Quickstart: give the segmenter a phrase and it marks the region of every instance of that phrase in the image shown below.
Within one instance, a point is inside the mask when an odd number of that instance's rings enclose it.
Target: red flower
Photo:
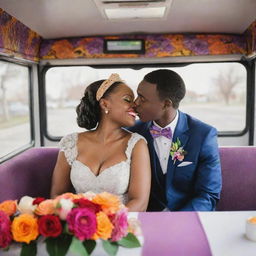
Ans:
[[[97,213],[101,210],[101,206],[90,201],[84,198],[79,198],[81,199],[74,199],[73,202],[77,205],[78,205],[79,208],[87,208],[87,209],[92,211],[96,214]]]
[[[46,199],[42,197],[38,197],[36,198],[35,198],[32,204],[34,205],[39,204]]]
[[[59,236],[62,232],[62,225],[60,221],[59,217],[58,217],[54,215],[45,215],[41,217],[40,217],[38,221],[39,229],[39,233],[44,236],[47,237],[55,237]]]
[[[2,211],[0,211],[0,248],[4,248],[8,247],[12,240],[11,232],[10,228],[11,224],[11,222],[7,214]]]

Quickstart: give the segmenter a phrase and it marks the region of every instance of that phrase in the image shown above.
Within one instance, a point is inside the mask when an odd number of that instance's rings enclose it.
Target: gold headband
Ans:
[[[113,72],[110,77],[101,84],[97,91],[96,96],[97,101],[98,101],[102,98],[104,94],[110,86],[116,82],[123,82],[118,74],[114,73]]]

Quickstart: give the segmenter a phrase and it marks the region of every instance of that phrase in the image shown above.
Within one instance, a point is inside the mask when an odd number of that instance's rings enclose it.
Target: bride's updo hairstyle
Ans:
[[[105,80],[100,80],[92,83],[87,87],[81,100],[79,104],[76,108],[77,118],[77,122],[78,126],[86,129],[90,130],[96,127],[100,119],[101,111],[100,107],[99,102],[101,98],[105,98],[115,90],[115,88],[123,82],[117,74],[112,74],[109,79]]]

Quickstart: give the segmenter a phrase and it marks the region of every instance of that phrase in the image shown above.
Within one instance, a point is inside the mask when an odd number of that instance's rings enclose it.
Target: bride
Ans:
[[[60,150],[54,171],[52,180],[51,197],[55,197],[60,194],[70,191],[73,185],[77,193],[82,193],[90,191],[97,193],[104,192],[104,191],[118,195],[130,211],[145,211],[147,207],[150,190],[151,175],[149,154],[146,141],[142,136],[136,133],[132,133],[122,128],[134,125],[136,115],[133,108],[134,102],[134,95],[132,91],[120,78],[117,74],[112,74],[109,79],[97,81],[89,85],[86,89],[84,95],[76,109],[78,125],[89,130],[81,133],[73,133],[63,137],[60,143]]]

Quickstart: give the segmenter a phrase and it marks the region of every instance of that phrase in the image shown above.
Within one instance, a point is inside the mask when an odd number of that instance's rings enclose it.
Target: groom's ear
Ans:
[[[173,104],[171,99],[165,99],[164,102],[164,108],[174,107],[173,106]]]

